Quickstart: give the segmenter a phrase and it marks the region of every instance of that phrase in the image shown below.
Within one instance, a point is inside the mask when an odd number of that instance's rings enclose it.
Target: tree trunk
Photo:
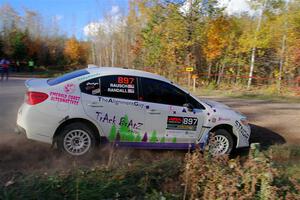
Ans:
[[[252,78],[254,69],[255,62],[256,46],[257,36],[260,29],[262,20],[263,14],[267,1],[268,0],[264,0],[263,6],[259,18],[255,33],[254,40],[254,45],[252,49],[251,60],[249,76],[248,82],[247,89],[251,89],[250,88],[252,82]]]
[[[279,71],[278,84],[278,90],[279,94],[281,92],[281,88],[282,76],[283,68],[285,57],[286,42],[287,38],[287,18],[288,6],[288,2],[287,0],[285,7],[285,15],[284,30],[284,34],[282,40],[282,45],[280,59]]]
[[[111,67],[114,67],[114,55],[115,57],[114,53],[115,55],[114,46],[114,39],[112,39],[111,46]]]
[[[221,81],[221,77],[224,76],[224,72],[225,64],[222,64],[221,68],[220,68],[218,76],[217,85],[220,85]]]
[[[211,70],[212,64],[213,63],[209,62],[208,69],[208,73],[207,78],[209,82],[210,80],[211,74]]]

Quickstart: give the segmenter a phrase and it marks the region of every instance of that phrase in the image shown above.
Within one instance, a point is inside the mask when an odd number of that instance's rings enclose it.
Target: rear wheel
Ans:
[[[77,122],[65,126],[62,130],[60,135],[59,136],[57,143],[58,148],[69,154],[73,156],[81,156],[87,154],[92,151],[95,147],[96,141],[94,134],[91,128],[85,124],[83,123]]]
[[[227,130],[223,129],[217,129],[212,135],[210,138],[209,143],[209,151],[214,155],[219,155],[230,154],[233,149],[233,145],[234,143],[233,139],[231,135]]]

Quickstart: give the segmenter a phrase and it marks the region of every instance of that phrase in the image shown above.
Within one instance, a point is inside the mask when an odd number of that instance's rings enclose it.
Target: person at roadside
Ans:
[[[9,74],[9,68],[10,62],[4,58],[0,61],[0,65],[2,69],[1,72],[1,80],[5,79],[4,78],[4,75],[6,75],[6,80],[8,80]]]
[[[2,57],[0,60],[0,73],[2,74],[3,67],[2,66]]]
[[[31,58],[28,62],[28,67],[30,72],[33,72],[34,66],[34,62]]]
[[[20,72],[20,63],[18,59],[16,62],[16,72]]]

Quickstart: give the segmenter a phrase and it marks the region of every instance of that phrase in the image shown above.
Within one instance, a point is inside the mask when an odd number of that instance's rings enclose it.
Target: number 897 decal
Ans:
[[[185,130],[196,131],[196,130],[198,123],[198,119],[193,117],[184,117],[172,116],[168,116],[167,123],[167,129],[172,130]]]

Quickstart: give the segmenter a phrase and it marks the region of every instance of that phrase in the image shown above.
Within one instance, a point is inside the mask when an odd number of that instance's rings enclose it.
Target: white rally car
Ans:
[[[52,144],[72,155],[82,155],[88,153],[103,141],[108,141],[120,146],[128,146],[138,148],[161,149],[182,149],[193,148],[197,145],[205,145],[211,132],[215,143],[209,147],[214,154],[228,154],[235,148],[245,147],[249,146],[250,129],[246,117],[223,104],[212,101],[200,100],[193,96],[165,78],[151,73],[129,69],[105,67],[93,67],[72,72],[53,79],[31,79],[26,81],[27,91],[25,101],[18,111],[17,124],[17,130],[25,134],[30,139]]]

